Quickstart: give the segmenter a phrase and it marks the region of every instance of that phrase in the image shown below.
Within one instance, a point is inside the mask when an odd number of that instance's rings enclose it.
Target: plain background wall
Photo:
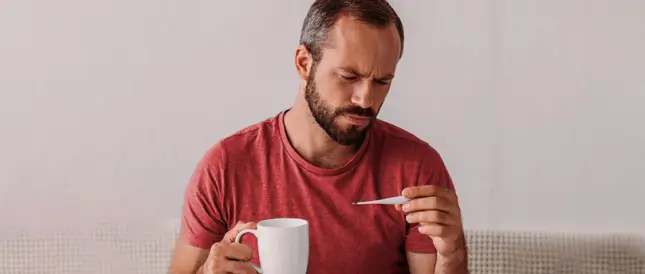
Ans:
[[[86,1],[2,0],[0,8],[0,235],[14,231],[38,233],[68,227],[93,226],[100,222],[129,223],[174,223],[179,219],[184,188],[200,156],[219,139],[289,107],[298,91],[293,59],[301,24],[310,1],[217,1],[137,0]],[[405,52],[381,117],[395,123],[430,142],[445,158],[459,192],[466,228],[592,232],[645,232],[645,109],[645,0],[500,0],[474,1],[392,0],[404,22],[407,36]]]

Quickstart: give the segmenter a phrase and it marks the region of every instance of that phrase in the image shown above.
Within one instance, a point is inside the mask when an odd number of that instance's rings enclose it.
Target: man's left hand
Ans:
[[[412,200],[404,204],[396,206],[397,210],[402,210],[406,215],[406,219],[408,223],[413,224],[418,223],[420,232],[428,236],[432,239],[438,254],[442,256],[450,256],[456,252],[461,251],[465,248],[465,239],[462,224],[461,212],[458,203],[458,199],[456,193],[444,187],[431,185],[424,186],[406,188],[402,192],[403,196]]]

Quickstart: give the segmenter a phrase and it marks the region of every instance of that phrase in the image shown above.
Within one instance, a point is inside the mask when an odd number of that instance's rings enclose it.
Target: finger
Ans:
[[[225,242],[218,242],[214,244],[211,247],[208,257],[208,261],[214,260],[217,258],[224,258],[226,257],[225,252],[226,254],[226,250],[230,244],[231,243]]]
[[[229,265],[232,262],[237,262],[244,263],[244,261],[248,261],[253,257],[253,252],[251,248],[243,244],[232,244],[219,242],[215,244],[211,247],[211,251],[204,266],[205,266],[205,270],[220,269],[226,270],[229,266],[235,271],[226,271],[223,273],[255,273],[253,267],[249,268],[237,264]],[[247,272],[243,269],[249,269],[253,272]],[[245,263],[249,267],[251,266]],[[209,271],[204,273],[210,273]]]
[[[421,185],[423,186],[408,187],[403,190],[401,194],[407,198],[414,198],[432,196],[438,196],[445,195],[449,190],[444,187],[433,185]]]
[[[402,196],[411,199],[423,197],[436,196],[440,197],[445,198],[456,203],[457,199],[456,194],[452,191],[446,188],[441,186],[431,185],[425,185],[423,186],[411,187],[405,188],[402,192]]]
[[[450,235],[450,227],[444,225],[433,223],[425,223],[427,224],[422,224],[418,226],[418,229],[420,233],[433,237],[446,237]]]
[[[226,233],[222,241],[226,241],[227,242],[232,243],[236,240],[235,239],[240,232],[245,229],[255,229],[257,226],[255,222],[238,222],[233,228]]]
[[[223,247],[223,245],[227,244],[229,243],[216,242],[218,243],[213,244],[210,249],[209,256],[210,257],[217,255]]]
[[[253,255],[253,251],[252,248],[247,245],[238,243],[234,243],[229,245],[228,245],[223,254],[225,257],[231,260],[238,260],[247,261],[251,259]]]
[[[237,230],[238,232],[244,229],[253,229],[257,228],[257,224],[254,222],[238,222],[234,227],[232,230]]]
[[[396,203],[395,208],[396,210],[400,212],[401,212],[403,211],[402,206],[403,205],[397,204]]]
[[[420,211],[411,213],[406,215],[406,221],[411,224],[416,223],[441,224],[444,225],[453,225],[458,222],[449,214],[441,211],[435,210],[430,210],[428,211]]]
[[[456,205],[453,204],[447,199],[435,196],[430,196],[432,197],[427,197],[414,199],[402,205],[402,210],[407,213],[419,211],[430,210],[437,210],[442,211],[448,213],[452,213],[456,211]]]
[[[223,258],[237,260],[249,260],[253,257],[253,252],[252,248],[245,244],[237,243],[218,242],[213,245],[212,246],[209,253],[209,259],[219,258]]]
[[[227,261],[222,268],[225,270],[225,273],[244,274],[248,274],[257,273],[253,267],[247,262],[233,261]]]

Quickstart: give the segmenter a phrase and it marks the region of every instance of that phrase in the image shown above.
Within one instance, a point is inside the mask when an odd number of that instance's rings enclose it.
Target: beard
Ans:
[[[316,122],[326,133],[331,139],[340,144],[346,146],[356,146],[360,144],[364,141],[367,131],[371,126],[376,116],[374,112],[371,108],[362,108],[357,106],[353,106],[345,108],[333,108],[321,99],[320,95],[316,88],[315,79],[315,65],[308,77],[307,83],[305,89],[305,99],[312,115]],[[370,122],[364,129],[350,124],[345,130],[335,122],[336,118],[345,114],[352,114],[371,118]]]

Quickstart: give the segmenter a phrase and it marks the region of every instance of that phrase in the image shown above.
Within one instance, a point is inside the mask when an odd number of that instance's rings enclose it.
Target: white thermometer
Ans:
[[[376,200],[368,201],[355,202],[352,204],[357,205],[363,205],[382,204],[387,204],[392,205],[399,204],[403,204],[411,200],[402,196],[397,196],[399,197],[393,197]]]

